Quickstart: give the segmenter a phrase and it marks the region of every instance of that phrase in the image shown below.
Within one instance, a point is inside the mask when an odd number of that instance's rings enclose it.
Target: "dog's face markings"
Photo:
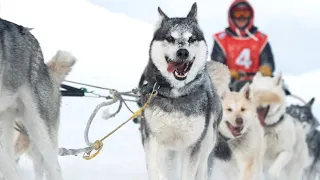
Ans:
[[[198,24],[197,15],[197,6],[195,2],[186,17],[168,17],[159,6],[158,10],[160,17],[155,27],[154,37],[150,47],[151,48],[150,53],[152,61],[161,73],[170,83],[173,87],[180,88],[194,79],[199,71],[203,70],[208,54],[208,50],[204,36],[204,35]]]
[[[252,82],[250,86],[253,91],[258,94],[259,94],[259,98],[256,98],[255,102],[257,107],[257,110],[258,118],[263,126],[270,125],[268,124],[273,124],[280,120],[280,118],[286,111],[286,105],[285,101],[286,97],[283,89],[282,82],[282,75],[281,73],[277,75],[274,77],[267,76],[263,76],[259,71],[254,77]]]
[[[314,118],[312,111],[312,106],[314,102],[314,98],[312,98],[306,105],[302,106],[296,106],[296,108],[300,111],[298,115],[298,119],[303,122],[307,122],[311,124],[313,124]]]
[[[221,122],[219,126],[219,131],[225,136],[232,139],[241,136],[247,129],[250,125],[252,121],[255,117],[255,109],[251,100],[250,95],[250,91],[249,84],[247,84],[239,91],[241,92],[224,92],[221,98],[222,99],[223,111],[223,117]]]
[[[288,114],[289,114],[296,119],[300,121],[307,132],[309,132],[311,129],[316,128],[320,125],[318,121],[314,116],[312,112],[312,108],[315,98],[312,98],[307,104],[303,105],[290,105],[287,109]]]

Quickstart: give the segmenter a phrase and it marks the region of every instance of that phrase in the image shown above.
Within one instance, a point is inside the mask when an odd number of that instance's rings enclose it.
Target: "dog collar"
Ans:
[[[157,96],[160,97],[164,98],[168,98],[168,97],[162,94],[161,91],[158,90],[161,88],[167,88],[170,86],[162,86],[162,85],[160,86],[158,82],[154,88],[154,85],[151,85],[148,83],[144,85],[140,88],[141,93],[144,94],[148,94],[152,93],[152,92],[154,89],[158,91]]]
[[[218,132],[218,136],[220,136],[220,137],[223,141],[227,142],[231,139],[227,137],[222,134],[223,133]]]
[[[152,93],[153,89],[153,86],[151,86],[148,84],[144,84],[140,89],[140,90],[143,94],[146,93],[147,94]]]
[[[159,85],[159,83],[156,83],[156,84],[155,88],[154,85],[152,86],[148,84],[150,83],[144,84],[140,89],[140,90],[142,93],[143,94],[148,94],[152,93],[153,89],[153,88],[158,91],[157,96],[159,97],[166,98],[170,98],[170,96],[167,96],[163,94],[158,90],[160,89],[165,90],[163,89],[167,88],[166,90],[166,92],[168,88],[168,91],[171,91],[171,87],[167,85],[163,84]],[[180,96],[178,97],[184,97],[189,95],[188,93]]]
[[[278,121],[272,124],[268,124],[264,126],[266,127],[274,127],[281,123],[284,119],[285,114],[283,114],[279,119]]]

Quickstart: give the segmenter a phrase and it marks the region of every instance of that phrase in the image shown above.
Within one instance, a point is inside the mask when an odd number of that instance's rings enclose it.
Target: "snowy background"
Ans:
[[[0,0],[0,17],[24,26],[34,28],[32,32],[40,42],[46,61],[50,59],[58,49],[70,51],[79,59],[67,79],[75,81],[113,88],[123,91],[132,89],[137,85],[142,71],[148,59],[148,49],[153,31],[153,25],[158,18],[157,9],[159,5],[168,16],[185,16],[194,2],[190,0],[156,0],[152,1],[144,0],[93,0],[89,1],[81,0]],[[276,71],[284,73],[286,82],[293,93],[307,100],[316,96],[316,101],[313,110],[318,118],[320,117],[320,88],[319,84],[320,70],[320,63],[318,55],[320,38],[320,16],[318,11],[320,0],[306,0],[302,2],[298,0],[270,0],[266,1],[250,0],[256,11],[255,22],[259,29],[268,34],[276,62]],[[133,179],[146,180],[145,160],[137,125],[130,122],[104,142],[105,146],[99,156],[90,161],[83,160],[81,156],[75,157],[60,157],[61,166],[66,180],[107,179]],[[62,105],[60,143],[60,147],[75,148],[84,147],[83,133],[87,120],[98,103],[104,99],[86,98],[76,98],[64,97]],[[212,45],[212,33],[223,30],[227,25],[227,10],[232,0],[203,0],[198,2],[199,21],[205,33],[211,54]],[[113,119],[106,121],[101,118],[101,112],[97,115],[90,134],[91,141],[98,139],[127,119],[132,114],[124,108],[121,113]],[[32,179],[33,173],[31,162],[25,157],[21,162],[21,170],[26,179]],[[137,110],[136,104],[131,104],[132,109]],[[88,89],[100,93],[105,93],[94,89]]]

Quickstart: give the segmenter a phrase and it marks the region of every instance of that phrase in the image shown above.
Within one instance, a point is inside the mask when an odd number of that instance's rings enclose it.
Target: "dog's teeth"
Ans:
[[[177,77],[182,77],[180,78],[186,77],[188,73],[184,73],[180,74],[180,73],[176,71],[174,72]]]
[[[185,68],[184,67],[184,72],[188,70],[187,69],[189,65],[189,64],[188,62]]]

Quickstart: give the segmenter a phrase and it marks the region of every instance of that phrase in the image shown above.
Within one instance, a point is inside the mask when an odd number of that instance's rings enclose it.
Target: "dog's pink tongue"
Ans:
[[[167,71],[171,73],[175,71],[177,68],[176,63],[168,62],[168,64]]]
[[[231,131],[231,132],[235,138],[236,137],[239,136],[239,132],[237,132],[233,127]]]
[[[174,72],[174,71],[184,65],[182,64],[184,63],[180,63],[168,62],[168,64],[167,71],[171,73]]]
[[[265,119],[265,112],[263,111],[261,112],[256,113],[258,114],[258,118],[261,124],[261,125],[266,126]]]

